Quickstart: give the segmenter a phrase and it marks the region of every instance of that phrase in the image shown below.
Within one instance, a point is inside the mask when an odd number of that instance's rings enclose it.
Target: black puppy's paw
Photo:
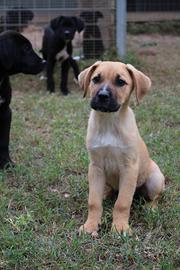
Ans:
[[[54,93],[55,91],[55,85],[53,81],[47,81],[47,91],[51,92],[49,93]]]
[[[47,91],[51,94],[55,93],[55,90],[53,90],[47,89]]]
[[[66,85],[65,87],[65,85],[61,83],[60,88],[61,91],[64,96],[66,96],[70,93],[67,87]]]
[[[1,158],[0,161],[0,169],[3,170],[1,169],[5,170],[7,169],[14,168],[15,167],[15,163],[10,159]]]
[[[69,93],[68,89],[67,91],[61,91],[64,96],[67,96]]]

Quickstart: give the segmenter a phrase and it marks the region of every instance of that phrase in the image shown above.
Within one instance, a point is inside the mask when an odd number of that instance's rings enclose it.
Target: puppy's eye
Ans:
[[[101,77],[99,73],[98,75],[92,78],[93,83],[96,84],[100,82],[101,81]]]
[[[118,76],[115,81],[115,83],[118,87],[122,87],[127,84],[124,80],[120,79],[120,77]]]

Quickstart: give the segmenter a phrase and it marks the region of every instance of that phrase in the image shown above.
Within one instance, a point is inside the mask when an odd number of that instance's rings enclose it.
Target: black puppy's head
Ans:
[[[60,16],[56,18],[52,20],[51,19],[50,25],[53,30],[57,32],[58,36],[62,39],[66,41],[72,40],[74,37],[76,31],[80,32],[84,29],[84,25],[83,21],[79,18],[75,17]]]
[[[19,32],[23,30],[23,28],[27,27],[28,23],[33,19],[34,15],[32,11],[27,9],[25,9],[22,7],[13,7],[12,9],[7,11],[4,20],[6,23],[7,24],[6,29],[9,30],[14,30]]]
[[[31,10],[25,9],[22,7],[15,7],[13,8],[11,9],[13,10],[8,10],[6,14],[6,21],[10,23],[27,23],[27,22],[32,20],[34,16],[33,12]]]
[[[19,73],[32,74],[37,74],[43,70],[45,64],[43,60],[35,53],[30,42],[24,36],[19,33],[12,31],[6,31],[1,34],[0,35],[0,69],[1,73],[4,73],[10,75]]]
[[[87,23],[95,23],[97,22],[99,18],[103,18],[103,14],[99,11],[83,11],[80,15],[81,18]]]

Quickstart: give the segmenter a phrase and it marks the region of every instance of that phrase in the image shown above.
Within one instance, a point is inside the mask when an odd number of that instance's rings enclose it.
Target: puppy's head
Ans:
[[[99,18],[103,18],[103,14],[99,11],[83,11],[82,13],[81,11],[80,17],[87,23],[95,23],[97,22]]]
[[[14,7],[6,12],[6,15],[0,20],[4,20],[0,23],[4,24],[6,21],[6,29],[9,30],[13,30],[19,32],[20,32],[24,29],[23,28],[27,27],[28,23],[33,19],[34,15],[32,11],[30,10],[25,9],[21,6],[17,7]]]
[[[72,40],[74,37],[76,31],[78,31],[80,33],[84,28],[84,24],[80,18],[74,17],[63,16],[59,16],[51,21],[50,25],[53,30],[57,32],[58,36],[62,39],[66,41]]]
[[[1,70],[7,74],[9,75],[19,73],[21,72],[27,74],[36,74],[40,72],[41,72],[44,67],[45,64],[43,60],[34,52],[31,44],[28,39],[27,39],[22,35],[19,33],[12,31],[6,31],[1,34],[0,35],[0,62]]]
[[[21,6],[22,7],[15,7],[10,10],[7,11],[6,16],[6,20],[10,23],[17,23],[15,24],[21,23],[21,24],[26,22],[26,23],[31,20],[33,19],[34,15],[32,11],[30,10],[25,9]]]
[[[80,86],[84,91],[84,97],[89,92],[91,100],[91,107],[95,110],[103,112],[113,112],[117,111],[124,105],[128,104],[130,96],[134,89],[138,103],[145,94],[146,94],[149,89],[151,85],[150,79],[144,74],[131,65],[119,62],[115,62],[105,61],[104,62],[98,61],[93,65],[80,73],[78,78]]]
[[[21,16],[20,14],[21,18],[20,16],[22,23],[27,23],[33,19],[34,17],[34,15],[32,11],[30,10],[23,9],[25,10],[21,10]]]

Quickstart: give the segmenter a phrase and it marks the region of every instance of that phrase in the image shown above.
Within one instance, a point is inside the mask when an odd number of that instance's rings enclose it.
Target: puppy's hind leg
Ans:
[[[116,192],[110,185],[106,184],[104,190],[103,198],[104,200],[108,198],[112,198],[116,193]]]
[[[151,172],[148,178],[147,179],[146,183],[144,184],[145,192],[150,200],[152,201],[151,204],[152,208],[155,208],[157,205],[157,201],[161,193],[164,191],[165,187],[165,178],[161,171],[160,170],[157,164],[152,160],[151,163]]]

